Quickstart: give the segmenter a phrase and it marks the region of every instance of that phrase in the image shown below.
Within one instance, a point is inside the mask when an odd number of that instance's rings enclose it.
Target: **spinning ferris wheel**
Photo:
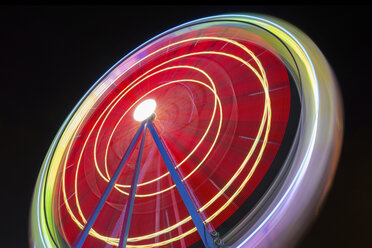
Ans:
[[[327,192],[335,170],[341,144],[342,124],[341,102],[335,79],[325,58],[311,40],[290,24],[273,18],[250,15],[222,15],[192,21],[162,33],[139,47],[122,59],[100,78],[78,103],[61,127],[47,154],[36,185],[31,212],[31,228],[33,247],[259,247],[288,246],[296,241],[312,218]]]

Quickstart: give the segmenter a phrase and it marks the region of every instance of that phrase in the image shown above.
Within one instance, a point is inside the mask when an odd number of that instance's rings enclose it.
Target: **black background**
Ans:
[[[297,26],[311,37],[326,56],[334,70],[339,82],[343,97],[345,116],[345,128],[343,148],[334,183],[320,214],[297,247],[364,247],[368,246],[372,220],[372,199],[371,120],[372,112],[371,95],[372,56],[371,23],[372,7],[366,6],[171,6],[0,6],[0,143],[1,193],[0,247],[27,247],[29,212],[32,194],[43,159],[59,127],[77,102],[96,80],[108,69],[122,57],[142,43],[165,30],[191,20],[217,14],[252,12],[268,14],[284,19]]]

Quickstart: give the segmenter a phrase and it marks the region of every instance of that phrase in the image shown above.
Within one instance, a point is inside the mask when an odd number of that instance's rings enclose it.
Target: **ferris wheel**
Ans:
[[[327,193],[335,171],[340,150],[343,125],[342,105],[336,80],[325,58],[313,42],[297,28],[281,20],[266,16],[244,14],[212,16],[183,24],[165,32],[144,43],[119,61],[98,80],[76,105],[58,132],[46,156],[35,188],[31,212],[32,247],[274,247],[286,247],[294,244],[311,221]]]

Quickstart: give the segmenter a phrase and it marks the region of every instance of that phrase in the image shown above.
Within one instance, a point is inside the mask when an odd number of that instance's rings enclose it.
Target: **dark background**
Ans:
[[[0,6],[0,145],[1,218],[0,247],[28,247],[28,225],[30,204],[34,186],[45,155],[59,127],[77,102],[96,80],[108,69],[122,57],[142,43],[165,30],[191,20],[217,14],[252,12],[268,14],[284,19],[297,26],[311,37],[327,57],[338,78],[344,101],[345,121],[344,143],[338,169],[333,186],[319,216],[303,238],[298,247],[366,247],[370,237],[372,218],[372,201],[371,118],[372,114],[371,93],[372,58],[370,33],[372,8],[367,6],[163,6]]]

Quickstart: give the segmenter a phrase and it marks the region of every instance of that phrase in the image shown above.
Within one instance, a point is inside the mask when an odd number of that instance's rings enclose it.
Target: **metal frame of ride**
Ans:
[[[126,205],[124,219],[120,236],[120,240],[118,248],[124,248],[126,247],[135,197],[137,186],[145,138],[147,129],[149,130],[171,176],[193,221],[204,244],[208,248],[223,246],[223,242],[216,231],[208,232],[208,231],[195,206],[189,194],[193,192],[188,192],[179,175],[176,170],[170,154],[165,147],[161,138],[158,134],[153,123],[155,116],[154,112],[150,117],[144,120],[141,124],[138,130],[134,136],[123,157],[110,181],[103,192],[102,196],[88,219],[83,229],[78,236],[73,244],[73,248],[81,248],[85,241],[106,200],[115,184],[125,163],[132,153],[141,135],[141,141],[131,185],[127,204]]]

